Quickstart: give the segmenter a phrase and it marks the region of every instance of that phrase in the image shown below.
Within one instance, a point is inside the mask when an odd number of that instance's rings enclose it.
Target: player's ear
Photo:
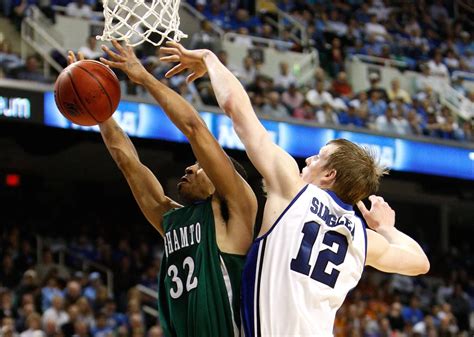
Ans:
[[[323,185],[330,185],[334,183],[337,175],[337,171],[334,169],[329,169],[325,171],[324,175],[321,179],[321,182],[325,184]]]

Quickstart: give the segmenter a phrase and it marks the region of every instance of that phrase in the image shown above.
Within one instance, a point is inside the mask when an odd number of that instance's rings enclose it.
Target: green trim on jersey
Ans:
[[[219,252],[216,239],[214,217],[211,198],[203,202],[170,211],[165,214],[163,223],[165,252],[160,269],[159,280],[159,307],[160,321],[166,337],[225,337],[238,336],[240,327],[240,288],[241,274],[246,257]],[[226,282],[231,285],[230,290],[226,286]],[[232,305],[228,299],[232,295]]]

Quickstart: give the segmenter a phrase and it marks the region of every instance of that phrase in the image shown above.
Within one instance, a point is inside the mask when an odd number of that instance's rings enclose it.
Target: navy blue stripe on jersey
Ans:
[[[258,254],[260,247],[260,242],[254,242],[248,254],[242,275],[241,288],[242,303],[241,304],[242,321],[245,337],[255,337],[254,330],[254,310],[256,282],[257,265]]]
[[[330,190],[325,190],[337,204],[341,207],[346,210],[352,211],[353,210],[353,206],[345,203],[332,191]]]
[[[258,267],[259,267],[257,280],[256,289],[256,323],[257,333],[256,337],[261,337],[260,313],[259,302],[260,304],[260,293],[261,279],[264,256],[266,244],[267,240],[263,240],[262,245],[259,262],[258,263]]]
[[[367,225],[364,218],[360,217],[356,215],[356,217],[360,219],[362,226],[362,230],[364,235],[365,247],[365,251],[364,266],[365,268],[365,265],[367,257],[367,248],[368,244],[367,239]]]
[[[273,230],[281,219],[286,213],[290,208],[298,199],[306,189],[307,189],[308,185],[305,185],[298,193],[289,204],[285,209],[280,215],[270,229],[263,235],[255,240],[254,242],[257,242],[267,237]]]

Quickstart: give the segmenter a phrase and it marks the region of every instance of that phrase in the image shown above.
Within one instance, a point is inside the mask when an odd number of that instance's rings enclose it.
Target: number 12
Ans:
[[[343,263],[348,250],[348,242],[346,237],[338,232],[330,231],[325,233],[322,243],[332,248],[333,243],[338,243],[338,249],[336,253],[328,249],[321,250],[318,255],[316,262],[310,277],[315,280],[334,288],[340,271],[334,268],[330,273],[325,273],[326,265],[330,262],[337,266]],[[321,226],[313,220],[304,224],[302,232],[304,235],[296,258],[292,259],[290,267],[292,270],[305,275],[309,275],[311,268],[309,262],[312,250]]]

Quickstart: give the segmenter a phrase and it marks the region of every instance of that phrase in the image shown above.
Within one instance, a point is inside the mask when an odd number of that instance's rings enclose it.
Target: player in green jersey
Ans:
[[[171,120],[189,140],[197,161],[185,169],[185,173],[178,185],[179,194],[187,206],[182,206],[165,195],[162,186],[149,169],[142,164],[134,147],[129,138],[112,118],[99,125],[103,139],[110,153],[125,177],[139,206],[146,217],[164,238],[165,253],[161,264],[159,286],[159,305],[160,321],[166,337],[217,337],[238,336],[240,325],[240,279],[246,253],[252,242],[257,206],[256,198],[251,188],[236,170],[242,168],[227,156],[193,107],[177,93],[163,84],[146,71],[130,47],[123,47],[114,40],[113,44],[118,54],[104,47],[111,60],[102,59],[103,63],[125,72],[132,81],[145,87],[156,100]],[[75,61],[74,54],[70,52],[70,62]]]

